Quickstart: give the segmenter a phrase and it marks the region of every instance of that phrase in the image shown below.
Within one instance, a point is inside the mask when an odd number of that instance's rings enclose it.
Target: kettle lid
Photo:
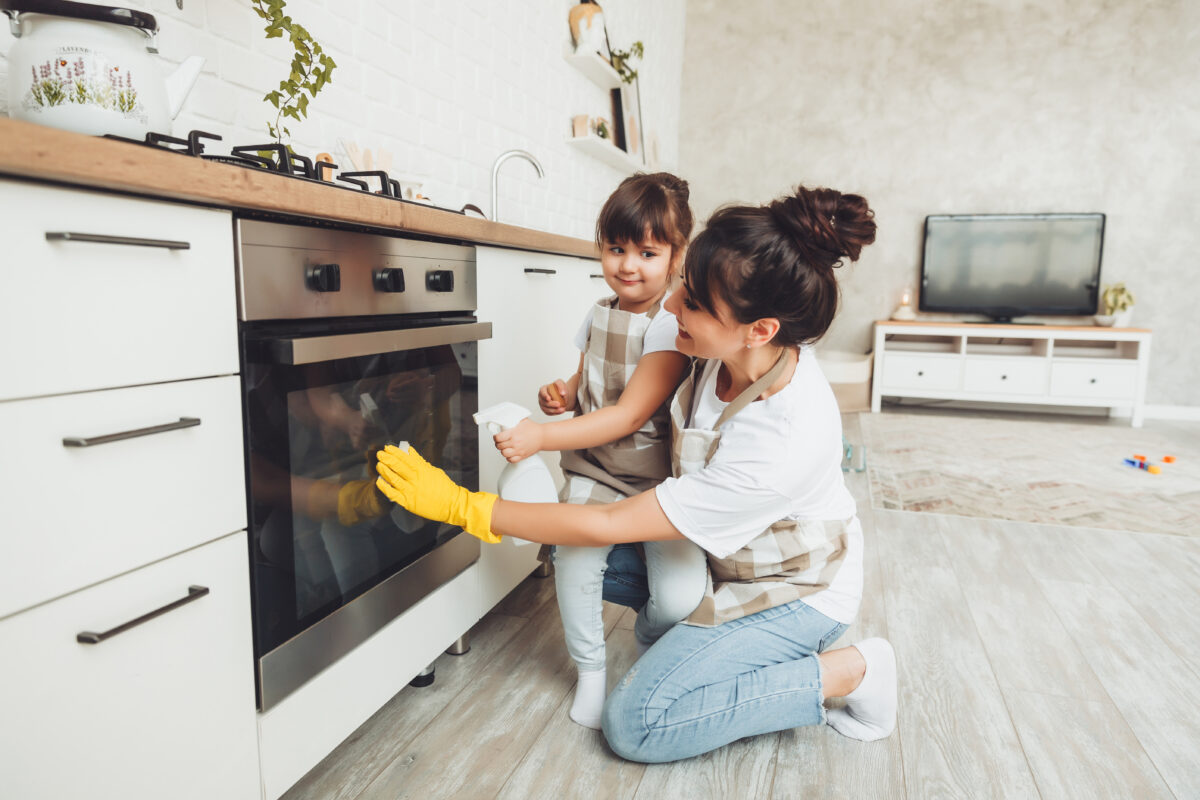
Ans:
[[[142,30],[149,34],[154,34],[159,29],[154,15],[132,9],[99,5],[68,0],[0,0],[0,10],[14,16],[21,13],[34,13],[104,22],[132,27]]]

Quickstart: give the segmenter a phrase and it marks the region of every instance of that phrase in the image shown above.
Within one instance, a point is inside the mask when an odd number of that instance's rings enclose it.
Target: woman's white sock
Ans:
[[[574,699],[569,715],[572,720],[581,725],[598,730],[601,726],[601,718],[607,690],[606,669],[588,670],[579,669]]]
[[[827,713],[828,724],[844,736],[863,741],[872,741],[884,738],[891,734],[895,727],[897,704],[897,674],[894,650],[887,640],[880,638],[872,638],[854,645],[862,655],[866,663],[866,670],[860,685],[845,697],[846,704],[844,708],[830,709]]]

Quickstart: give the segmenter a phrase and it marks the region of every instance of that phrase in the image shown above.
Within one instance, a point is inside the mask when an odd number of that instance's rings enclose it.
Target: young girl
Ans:
[[[604,278],[615,294],[593,304],[575,338],[581,353],[578,371],[569,378],[541,387],[538,400],[543,412],[554,416],[574,409],[571,420],[539,424],[528,420],[495,436],[496,447],[512,463],[544,450],[561,450],[565,482],[561,500],[577,504],[607,504],[648,490],[670,475],[668,402],[689,361],[675,349],[676,318],[662,307],[670,279],[681,261],[692,225],[687,182],[667,173],[638,174],[624,180],[601,209],[596,232]],[[598,729],[606,693],[606,663],[602,609],[602,585],[611,546],[587,547],[558,546],[553,552],[557,595],[568,650],[580,671],[570,718],[582,725]],[[650,586],[649,600],[640,608],[634,630],[642,651],[695,609],[705,589],[705,557],[700,549],[686,540],[647,543],[644,548]]]
[[[895,655],[886,639],[869,639],[848,647],[831,647],[857,614],[862,591],[863,534],[841,472],[841,424],[837,404],[809,346],[828,330],[839,304],[835,268],[875,239],[875,221],[864,197],[804,187],[765,206],[721,208],[688,249],[681,286],[665,304],[679,319],[678,350],[701,359],[676,393],[671,406],[673,476],[652,490],[606,506],[518,503],[461,488],[415,453],[390,446],[379,455],[380,489],[394,501],[427,518],[452,521],[477,536],[512,534],[543,543],[578,545],[690,540],[707,551],[711,580],[702,602],[684,624],[675,625],[637,662],[606,701],[602,725],[609,746],[620,756],[641,762],[664,762],[690,757],[755,734],[826,723],[844,736],[866,741],[887,737],[895,726],[897,691]],[[605,578],[605,587],[638,583],[613,558]],[[845,707],[825,711],[825,699],[844,696]]]

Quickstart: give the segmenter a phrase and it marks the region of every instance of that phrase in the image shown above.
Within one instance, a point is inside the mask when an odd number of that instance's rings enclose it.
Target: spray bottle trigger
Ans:
[[[493,422],[488,422],[487,425],[488,430],[493,436],[503,431],[504,429],[499,423]]]

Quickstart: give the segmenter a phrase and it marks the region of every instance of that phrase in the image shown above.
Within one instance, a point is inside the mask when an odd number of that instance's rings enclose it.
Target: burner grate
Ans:
[[[185,139],[151,131],[141,140],[106,133],[103,138],[150,147],[215,162],[268,171],[284,177],[312,181],[344,190],[369,193],[404,203],[428,207],[463,215],[469,206],[461,210],[450,209],[405,199],[400,196],[400,183],[382,170],[343,172],[336,176],[337,183],[322,179],[324,170],[335,170],[339,167],[332,162],[324,161],[314,163],[312,159],[292,152],[284,145],[276,143],[233,146],[228,154],[207,153],[205,140],[222,141],[221,136],[200,130],[191,130]]]

